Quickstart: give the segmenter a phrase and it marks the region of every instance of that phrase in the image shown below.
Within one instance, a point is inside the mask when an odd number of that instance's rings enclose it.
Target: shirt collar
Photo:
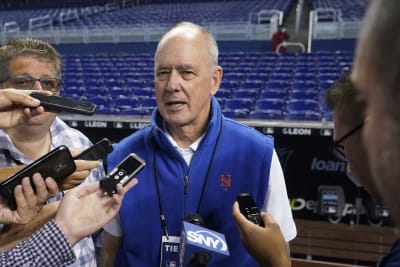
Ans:
[[[205,134],[204,134],[201,136],[195,141],[192,144],[191,143],[187,149],[193,150],[191,151],[195,152],[198,148],[199,144],[204,137]],[[180,151],[186,149],[184,148],[179,147],[177,143],[173,138],[168,131],[164,130],[165,133],[168,139],[173,146]]]

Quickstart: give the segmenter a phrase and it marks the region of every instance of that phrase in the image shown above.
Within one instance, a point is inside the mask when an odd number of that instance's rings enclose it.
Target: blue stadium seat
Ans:
[[[95,114],[102,114],[106,115],[117,114],[119,115],[120,114],[120,110],[111,106],[98,105],[96,109]]]
[[[316,82],[312,81],[293,81],[290,86],[292,90],[317,90],[317,86]]]
[[[99,96],[92,96],[87,98],[87,101],[96,104],[98,106],[111,107],[112,105],[111,99],[109,97]]]
[[[286,113],[285,118],[286,120],[305,121],[320,121],[321,119],[320,113],[310,110],[300,110],[296,111],[293,111]]]
[[[225,108],[231,110],[246,110],[250,111],[252,108],[254,101],[253,99],[243,98],[239,99],[234,98],[226,100],[225,104]]]
[[[146,81],[142,79],[128,78],[125,82],[125,86],[132,89],[135,89],[147,87],[148,84],[147,81]]]
[[[285,100],[287,96],[287,91],[285,90],[263,90],[260,95],[260,99],[280,99]]]
[[[130,96],[132,95],[132,91],[129,88],[125,87],[113,87],[108,90],[109,95],[112,97],[117,97],[121,95],[126,96]]]
[[[293,79],[294,82],[315,82],[315,74],[308,71],[309,72],[305,73],[299,72],[294,74]]]
[[[267,83],[266,81],[265,88],[267,90],[284,90],[286,91],[288,87],[288,80],[284,79],[282,80],[278,80],[270,79]]]
[[[323,91],[327,89],[331,88],[335,81],[333,80],[325,80],[321,81],[320,79],[318,87],[320,88],[318,89]]]
[[[143,98],[138,101],[138,105],[143,108],[152,108],[156,107],[157,104],[156,99],[155,97],[145,97],[147,98]]]
[[[306,99],[313,100],[318,100],[318,96],[319,96],[318,90],[290,90],[288,94],[288,98],[291,100],[297,99],[300,100],[308,100]]]
[[[240,72],[229,72],[224,74],[223,81],[235,81],[239,82],[243,80],[245,75],[244,73]]]
[[[241,89],[248,90],[257,90],[257,91],[263,88],[265,83],[263,80],[246,80],[241,83]]]
[[[135,107],[138,105],[138,100],[137,98],[129,97],[119,97],[114,99],[114,107],[116,108],[125,109]]]
[[[260,99],[256,101],[255,106],[255,110],[278,110],[282,111],[286,104],[284,99]]]
[[[268,71],[267,73],[265,69],[261,70],[265,72],[261,72],[260,73],[261,69],[257,69],[253,71],[255,72],[253,73],[248,73],[246,76],[246,80],[251,81],[263,81],[264,83],[268,80],[269,76]]]
[[[249,114],[249,110],[245,109],[223,109],[222,112],[226,117],[238,119],[242,118],[248,118]]]
[[[226,79],[226,76],[223,81],[221,83],[220,88],[223,89],[232,90],[230,91],[235,90],[236,90],[240,88],[240,84],[239,81],[233,80],[235,81]]]
[[[99,88],[93,87],[86,87],[84,91],[84,96],[86,96],[88,98],[104,97],[108,97],[109,95],[108,89],[107,89],[103,87],[97,87]]]
[[[252,119],[271,120],[280,120],[284,118],[283,114],[281,110],[277,110],[273,109],[271,110],[255,110],[250,113],[249,117]]]
[[[215,96],[218,98],[222,98],[227,99],[231,98],[232,94],[232,91],[230,89],[220,88],[219,88]]]
[[[239,90],[233,91],[232,96],[234,98],[239,98],[237,99],[244,98],[251,98],[256,99],[258,97],[259,93],[259,91],[255,89],[241,89]]]
[[[326,112],[322,114],[322,119],[323,121],[332,122],[333,120],[333,112]]]
[[[138,115],[136,116],[148,115],[152,112],[147,109],[139,108],[123,108],[125,109],[120,109],[119,112],[120,115]]]
[[[64,95],[80,95],[84,94],[84,89],[83,89],[79,86],[69,86],[64,84],[63,86],[62,84],[61,94]]]
[[[274,73],[270,75],[270,80],[277,80],[288,81],[292,79],[293,73],[292,75],[292,71],[291,69],[290,73],[286,73],[281,71],[277,72]]]
[[[315,111],[319,111],[319,102],[315,100],[289,100],[288,102],[287,100],[286,108],[288,112],[295,111],[301,111],[308,110]]]
[[[131,93],[135,96],[141,98],[145,98],[154,97],[155,93],[153,92],[155,91],[150,88],[145,88],[139,89],[140,88],[136,89]]]

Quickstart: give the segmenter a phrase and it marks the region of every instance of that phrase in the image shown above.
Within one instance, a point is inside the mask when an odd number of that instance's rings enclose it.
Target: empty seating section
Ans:
[[[154,95],[153,88],[153,60],[151,54],[132,55],[120,54],[118,55],[63,55],[64,60],[63,75],[63,94],[67,95],[74,98],[90,101],[98,105],[98,111],[103,114],[132,114],[132,108],[141,107],[142,103],[140,101],[144,99],[153,99]],[[154,102],[147,102],[140,110],[144,113],[139,115],[148,115],[154,107]]]
[[[367,0],[360,0],[356,1],[352,0],[313,0],[312,3],[314,9],[327,9],[331,8],[334,9],[339,10],[341,15],[341,19],[348,21],[360,21],[365,11],[369,1]],[[326,17],[327,20],[332,18]],[[326,16],[329,16],[328,12]]]
[[[257,12],[264,9],[277,9],[287,12],[290,6],[290,1],[277,1],[263,0],[259,1],[247,0],[241,1],[218,1],[212,2],[206,1],[202,2],[180,3],[168,3],[145,5],[118,10],[110,13],[105,13],[95,17],[91,16],[81,20],[86,25],[102,23],[104,20],[108,23],[122,25],[141,25],[154,24],[161,25],[165,24],[169,25],[182,21],[191,21],[196,23],[203,24],[218,22],[247,22],[249,19],[249,13],[253,12]]]
[[[323,39],[356,39],[360,30],[362,18],[366,10],[369,0],[313,0],[312,2],[313,14],[311,24],[308,30],[312,33],[312,37],[314,40]]]
[[[132,26],[151,25],[171,25],[183,21],[190,21],[204,25],[215,23],[234,22],[241,23],[245,23],[249,22],[251,13],[256,13],[262,10],[280,10],[286,16],[291,5],[291,0],[242,0],[238,1],[224,1],[174,2],[153,3],[137,5],[131,4],[126,6],[124,1],[101,1],[97,3],[94,1],[83,1],[79,6],[78,2],[75,6],[56,7],[53,5],[46,6],[43,2],[42,8],[31,9],[24,9],[21,7],[12,10],[6,9],[0,11],[0,26],[7,22],[16,21],[21,30],[26,30],[30,29],[29,22],[30,19],[47,16],[52,20],[51,25],[54,29],[61,27],[65,29],[71,28],[75,29],[86,28],[112,28]]]
[[[323,97],[325,91],[344,73],[350,69],[353,57],[352,53],[344,51],[329,52],[325,51],[311,53],[289,54],[278,54],[267,52],[233,52],[220,54],[220,64],[224,70],[224,76],[219,90],[216,95],[225,115],[232,118],[310,121],[332,120],[332,113],[325,105]],[[75,98],[91,101],[98,105],[98,113],[107,114],[150,115],[156,104],[154,92],[153,64],[153,55],[147,54],[116,53],[116,54],[84,55],[63,55],[64,60],[63,75],[63,94]]]

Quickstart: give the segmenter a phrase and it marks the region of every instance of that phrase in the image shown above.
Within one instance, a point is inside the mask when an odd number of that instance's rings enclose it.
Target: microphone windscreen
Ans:
[[[201,266],[219,261],[229,256],[229,251],[224,234],[219,233],[198,225],[183,220],[183,226],[181,234],[180,247],[180,266],[190,266],[194,264],[197,264]]]

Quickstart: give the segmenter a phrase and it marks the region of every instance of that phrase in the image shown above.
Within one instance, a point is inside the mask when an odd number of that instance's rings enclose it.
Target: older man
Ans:
[[[218,90],[222,77],[222,69],[218,64],[218,47],[212,35],[200,26],[188,22],[178,24],[164,35],[158,44],[155,59],[155,93],[157,100],[157,108],[153,113],[151,125],[129,136],[114,147],[114,152],[108,158],[110,168],[128,154],[133,151],[145,159],[148,164],[138,177],[142,185],[128,195],[119,214],[119,222],[106,227],[107,233],[102,252],[102,266],[166,266],[167,262],[177,262],[178,252],[170,253],[171,241],[179,239],[183,217],[196,213],[201,215],[208,227],[225,234],[231,255],[216,266],[258,266],[240,242],[239,233],[231,214],[231,208],[239,192],[251,192],[258,206],[271,213],[279,224],[286,242],[292,239],[297,235],[288,199],[282,170],[273,145],[273,138],[262,134],[251,128],[223,116],[219,105],[214,96]]]

